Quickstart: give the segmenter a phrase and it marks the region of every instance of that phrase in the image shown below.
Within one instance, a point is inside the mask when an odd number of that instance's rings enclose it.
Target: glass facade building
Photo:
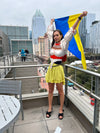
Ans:
[[[89,48],[93,51],[91,52],[98,54],[96,53],[100,53],[100,21],[94,21],[92,24],[92,25],[90,29],[90,46],[89,44],[90,47]]]
[[[33,45],[38,45],[38,37],[43,36],[44,36],[44,35],[46,32],[46,28],[45,21],[44,17],[40,11],[41,10],[36,10],[36,11],[32,19],[32,39]],[[34,55],[36,51],[35,50],[34,48]],[[34,47],[35,49],[35,46]]]
[[[32,31],[30,29],[29,34],[29,39],[32,39]]]
[[[16,40],[12,39],[11,42],[11,49],[12,47],[11,52],[14,56],[14,54],[18,54],[19,50],[23,49],[27,49],[31,55],[33,52],[32,40],[27,40],[21,39],[23,40],[18,40],[14,39]]]
[[[91,13],[92,14],[87,14],[86,19],[86,27],[87,33],[90,33],[90,26],[91,26],[93,21],[95,21],[96,17],[96,15]]]
[[[90,32],[90,25],[91,27],[93,20],[94,22],[96,17],[95,14],[89,13],[88,13],[86,17],[83,18],[79,26],[79,32],[80,36],[83,46],[83,48],[89,48],[89,44],[90,38],[89,36]]]
[[[28,49],[30,53],[33,53],[32,40],[29,40],[29,35],[28,26],[8,26],[0,25],[0,30],[4,32],[8,37],[9,41],[9,45],[10,53],[13,54],[17,54],[20,49]]]
[[[8,55],[9,53],[9,40],[7,35],[5,34],[3,34],[5,33],[0,30],[0,56]]]
[[[28,33],[29,35],[28,31],[28,27],[26,26],[8,26],[4,25],[6,26],[0,25],[0,30],[2,31],[8,36],[9,40],[14,39],[28,39]]]

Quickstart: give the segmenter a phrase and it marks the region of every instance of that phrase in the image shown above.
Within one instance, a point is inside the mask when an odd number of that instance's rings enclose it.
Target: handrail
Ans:
[[[100,117],[100,113],[99,109],[100,111],[99,105],[100,107],[100,74],[98,73],[97,73],[87,70],[82,69],[77,67],[71,66],[67,64],[65,64],[65,75],[66,83],[67,85],[67,80],[70,80],[72,82],[81,89],[85,91],[89,94],[94,97],[94,103],[95,101],[94,105],[94,109],[93,120],[93,133],[98,133],[100,127],[99,123]],[[68,72],[68,68],[71,68],[82,72],[86,72],[85,73],[95,77],[95,94],[85,88],[77,83],[76,84],[76,80],[75,82],[68,77],[67,78],[68,73],[66,72]],[[68,96],[68,89],[66,85],[65,88],[65,95],[66,99],[67,99],[69,99],[67,98]],[[68,102],[68,100],[67,100],[66,101],[67,104]]]
[[[92,75],[95,76],[100,77],[100,74],[98,73],[87,70],[85,70],[81,68],[73,66],[66,64],[65,65],[65,66],[78,70]]]
[[[44,75],[42,76],[33,76],[21,77],[9,78],[4,78],[7,79],[26,79],[37,78],[41,78],[46,76]],[[3,77],[2,79],[4,79]]]
[[[50,64],[39,64],[37,65],[26,65],[14,66],[0,66],[0,69],[11,68],[18,68],[31,67],[39,67],[48,66]]]
[[[42,67],[50,65],[48,64],[39,64],[37,65],[27,65],[13,66],[0,66],[0,69],[11,68],[21,68],[34,67]],[[100,96],[99,98],[98,96],[94,94],[90,91],[86,89],[82,86],[78,84],[69,78],[65,76],[65,79],[69,80],[75,84],[83,90],[85,91],[92,96],[97,99],[100,100]],[[65,64],[65,66],[69,66],[68,67],[82,71],[86,73],[88,73],[92,75],[98,76],[99,78],[100,74],[93,72],[92,72],[88,70],[86,70],[76,67]],[[43,76],[32,76],[22,77],[8,78],[5,79],[20,79],[33,78],[38,78],[45,77],[45,75],[41,75]],[[3,79],[4,79],[4,78],[3,77]]]
[[[100,101],[100,97],[99,97],[90,91],[86,89],[82,86],[78,84],[69,78],[65,77],[65,78],[73,83],[83,90],[87,92],[88,94],[92,96],[96,99]]]

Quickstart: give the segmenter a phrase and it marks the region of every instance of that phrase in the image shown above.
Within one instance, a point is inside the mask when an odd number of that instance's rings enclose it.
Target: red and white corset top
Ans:
[[[66,55],[66,51],[61,48],[60,43],[58,44],[53,44],[55,45],[51,48],[50,53],[50,57],[51,59],[55,59],[55,61],[62,61],[64,56]]]

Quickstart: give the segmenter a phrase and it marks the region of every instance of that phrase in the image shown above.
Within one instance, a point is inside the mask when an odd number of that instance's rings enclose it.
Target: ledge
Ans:
[[[26,94],[22,94],[22,99],[23,101],[28,100],[36,99],[48,97],[48,92],[41,92],[43,93],[38,93]],[[53,96],[58,96],[58,92],[56,91],[54,91]]]
[[[23,103],[23,107],[24,109],[33,108],[45,106],[48,106],[48,92],[44,92],[42,93],[27,94],[23,94],[22,97]],[[53,97],[54,95],[53,100],[53,104],[56,105],[60,102],[57,101],[59,100],[58,97],[58,92],[57,91],[53,93]]]

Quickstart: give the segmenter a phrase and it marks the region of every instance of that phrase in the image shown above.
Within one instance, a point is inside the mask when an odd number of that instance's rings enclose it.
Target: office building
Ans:
[[[33,45],[34,49],[34,54],[38,51],[37,46],[38,48],[38,37],[43,36],[44,36],[45,32],[46,32],[46,28],[45,21],[44,17],[40,11],[41,10],[36,10],[36,11],[32,19],[32,40],[34,47]]]
[[[29,35],[28,26],[8,26],[0,25],[0,30],[4,32],[6,35],[7,37],[8,35],[9,43],[9,50],[10,48],[9,52],[12,54],[17,54],[20,49],[28,49],[30,53],[34,53],[33,52],[32,40],[29,40],[31,36],[31,34],[29,38]]]
[[[30,52],[28,53],[31,54],[33,53],[33,49],[32,40],[28,39],[11,39],[11,52],[13,55],[18,54],[18,51],[22,49],[26,49]]]
[[[88,13],[86,17],[83,18],[79,26],[79,32],[80,36],[83,46],[84,50],[85,48],[89,48],[89,44],[90,38],[89,36],[90,32],[90,26],[91,26],[93,21],[95,21],[96,16],[94,15],[96,14]]]
[[[41,57],[45,57],[43,58],[48,59],[50,55],[49,56],[50,52],[50,42],[48,38],[43,37],[39,37],[38,40],[39,46],[38,50],[39,48],[39,56]]]
[[[29,39],[32,39],[32,30],[30,30],[29,33]]]
[[[91,28],[90,26],[90,42],[89,47],[92,51],[92,52],[96,54],[100,53],[100,21],[94,21],[92,24]]]
[[[5,33],[0,30],[0,56],[8,55],[9,53],[9,41],[8,37]]]
[[[28,39],[29,38],[28,33],[28,27],[26,26],[10,26],[4,25],[0,25],[0,30],[2,31],[8,36],[9,40],[14,39]]]

